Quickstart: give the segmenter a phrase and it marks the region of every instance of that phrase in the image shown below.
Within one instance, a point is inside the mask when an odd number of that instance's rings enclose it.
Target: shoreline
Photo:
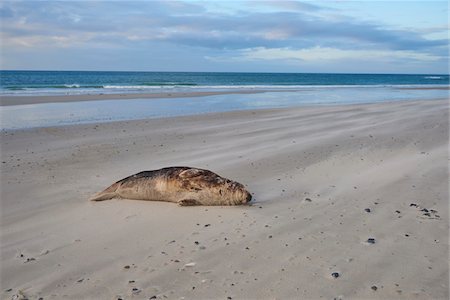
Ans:
[[[8,106],[34,104],[55,103],[80,102],[89,101],[111,100],[150,99],[180,98],[201,97],[221,95],[257,94],[273,92],[281,93],[286,92],[294,92],[311,91],[313,87],[306,87],[308,88],[300,89],[247,89],[227,91],[206,91],[184,92],[143,93],[97,94],[64,95],[13,96],[0,96],[0,106]],[[429,87],[425,86],[421,87],[401,87],[391,86],[389,88],[401,90],[450,90],[450,86],[439,86]],[[366,86],[369,88],[372,86]]]
[[[185,92],[181,92],[147,93],[134,93],[112,94],[93,94],[71,95],[59,95],[37,96],[0,96],[0,106],[8,106],[19,105],[34,104],[55,103],[78,102],[89,101],[110,100],[147,99],[176,98],[201,97],[218,95],[239,94],[254,94],[270,92],[275,92],[298,91],[296,90],[245,90],[231,91]]]
[[[205,118],[226,117],[227,114],[232,115],[237,114],[241,115],[248,114],[286,112],[290,110],[302,110],[306,111],[319,109],[325,111],[329,110],[346,109],[344,108],[353,109],[363,108],[366,106],[377,106],[401,104],[406,104],[417,105],[423,102],[439,102],[450,101],[446,98],[435,98],[431,99],[405,100],[397,100],[369,103],[347,103],[320,105],[313,105],[313,104],[289,107],[264,108],[254,109],[244,109],[224,111],[206,112],[201,112],[194,114],[167,116],[162,116],[134,119],[100,121],[82,123],[66,124],[56,125],[14,128],[1,128],[0,132],[6,133],[9,132],[23,132],[37,130],[51,130],[61,128],[72,129],[95,126],[106,125],[115,125],[146,122],[146,123],[154,121],[180,121],[181,119],[198,118]]]

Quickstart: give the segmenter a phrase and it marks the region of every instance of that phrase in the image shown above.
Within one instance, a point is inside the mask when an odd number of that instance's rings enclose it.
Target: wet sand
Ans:
[[[22,105],[29,104],[56,103],[103,100],[149,99],[164,98],[176,98],[197,97],[218,95],[237,94],[254,94],[268,92],[286,92],[287,90],[234,90],[232,91],[209,91],[201,92],[202,91],[191,92],[155,93],[132,93],[110,94],[92,94],[70,95],[60,95],[38,96],[0,96],[0,106]],[[289,91],[296,91],[294,90],[288,90]]]
[[[212,91],[178,92],[156,93],[131,93],[109,94],[92,94],[70,95],[28,96],[0,96],[0,106],[22,105],[31,104],[54,103],[60,103],[86,101],[105,100],[147,99],[168,98],[175,98],[198,97],[233,94],[254,94],[270,92],[295,92],[300,90],[294,89],[274,89],[276,90],[267,89],[263,90],[259,89],[242,89],[244,90]],[[449,90],[449,86],[435,86],[429,87],[424,86],[420,87],[394,87],[394,89],[407,90]],[[304,88],[300,91],[308,91],[308,88]]]
[[[449,299],[448,232],[448,99],[374,104],[244,111],[195,116],[9,131],[1,131],[1,298],[60,299],[289,299]],[[172,203],[120,200],[112,200],[96,203],[87,201],[88,197],[120,179],[140,171],[176,165],[185,165],[209,169],[225,177],[241,182],[254,194],[252,206],[226,207],[179,207]]]

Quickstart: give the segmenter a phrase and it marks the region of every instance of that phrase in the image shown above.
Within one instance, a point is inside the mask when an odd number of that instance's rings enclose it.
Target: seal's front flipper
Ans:
[[[201,205],[201,203],[194,199],[182,199],[177,202],[179,206],[192,206]]]

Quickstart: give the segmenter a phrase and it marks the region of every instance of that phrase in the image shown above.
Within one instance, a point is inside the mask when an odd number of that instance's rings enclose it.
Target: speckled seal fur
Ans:
[[[125,178],[113,184],[104,190],[90,198],[91,201],[101,201],[116,198],[157,201],[175,202],[182,206],[199,205],[205,205],[209,206],[216,205],[222,206],[231,205],[239,205],[248,203],[252,197],[242,184],[222,177],[208,170],[188,167],[170,167],[151,171],[144,171]]]

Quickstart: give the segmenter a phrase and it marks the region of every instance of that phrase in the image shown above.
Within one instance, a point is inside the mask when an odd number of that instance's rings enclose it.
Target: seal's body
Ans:
[[[244,204],[250,201],[252,197],[242,184],[230,180],[222,177],[210,171],[201,169],[186,167],[170,167],[151,171],[144,171],[120,180],[91,198],[90,201],[100,201],[115,198],[121,198],[141,200],[160,201],[175,202],[182,206],[193,205],[237,205]]]

